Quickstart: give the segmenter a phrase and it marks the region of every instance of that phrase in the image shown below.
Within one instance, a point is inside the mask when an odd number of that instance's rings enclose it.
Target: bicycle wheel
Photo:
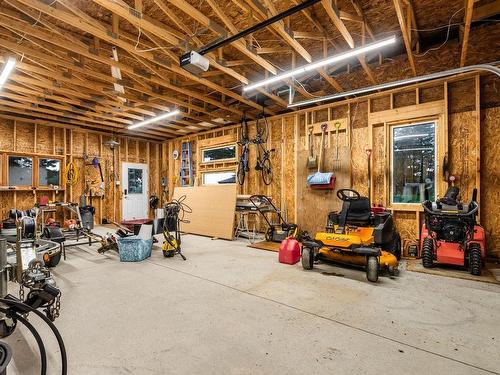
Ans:
[[[244,184],[246,172],[245,169],[245,164],[243,160],[241,158],[238,164],[237,175],[237,179],[239,184],[242,185]]]
[[[264,159],[261,164],[262,164],[262,178],[264,182],[267,186],[271,184],[273,179],[272,168],[271,162],[268,156],[265,156]]]
[[[241,141],[245,141],[248,140],[248,126],[246,117],[243,117],[242,120],[240,127],[240,139]]]
[[[267,142],[268,135],[269,131],[269,127],[265,115],[262,113],[257,120],[256,125],[256,127],[257,135],[261,143],[263,143]]]

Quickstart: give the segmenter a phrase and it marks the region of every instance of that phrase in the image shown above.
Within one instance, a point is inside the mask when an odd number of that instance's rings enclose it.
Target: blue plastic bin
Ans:
[[[120,261],[125,262],[138,262],[143,260],[151,256],[151,254],[153,243],[153,239],[144,240],[137,236],[132,236],[128,237],[120,238],[117,240],[120,257]]]

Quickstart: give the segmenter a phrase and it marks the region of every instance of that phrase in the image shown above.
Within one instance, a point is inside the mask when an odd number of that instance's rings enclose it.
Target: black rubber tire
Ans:
[[[245,180],[246,171],[245,170],[245,166],[243,160],[240,160],[238,165],[237,174],[237,178],[239,185],[243,185]]]
[[[61,259],[61,256],[62,252],[59,252],[59,253],[49,259],[49,261],[45,263],[46,266],[50,268],[55,267],[58,265]]]
[[[162,250],[164,257],[173,257],[175,255],[175,251],[169,250],[170,251],[164,250]]]
[[[303,247],[302,249],[301,262],[304,269],[309,270],[313,269],[314,263],[314,250],[310,248],[306,247]]]
[[[476,276],[480,276],[481,274],[482,262],[480,245],[476,243],[474,243],[469,246],[469,269],[471,274]]]
[[[366,276],[369,282],[376,282],[378,281],[379,271],[379,265],[378,258],[375,256],[369,256],[367,257],[366,268]]]
[[[273,180],[273,176],[272,167],[270,159],[266,158],[262,163],[262,168],[263,168],[261,172],[262,174],[262,178],[265,185],[269,185],[271,184]]]
[[[421,255],[422,253],[422,264],[424,268],[432,268],[433,266],[434,254],[433,245],[434,247],[433,240],[430,238],[425,238],[423,241],[422,250]]]
[[[391,244],[390,250],[389,251],[394,255],[395,255],[398,261],[401,259],[402,252],[401,245],[401,238],[399,234],[397,233]]]

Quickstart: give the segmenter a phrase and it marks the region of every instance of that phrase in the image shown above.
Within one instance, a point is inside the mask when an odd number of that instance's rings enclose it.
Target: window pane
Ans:
[[[435,195],[435,123],[427,123],[417,125],[393,127],[392,130],[392,201],[394,203],[419,203],[423,201],[425,189],[428,189],[430,199],[433,200]]]
[[[203,155],[203,162],[210,162],[219,160],[232,159],[236,157],[236,145],[231,145],[229,146],[219,147],[210,149],[206,149],[202,151]]]
[[[206,185],[229,184],[233,184],[236,183],[236,173],[232,171],[229,171],[225,172],[211,172],[203,173],[203,184]]]
[[[28,157],[9,156],[9,186],[32,186],[33,162],[32,158]]]
[[[54,159],[39,159],[39,185],[44,186],[49,186],[51,185],[56,186],[60,186],[60,160]]]
[[[128,171],[128,193],[131,194],[142,194],[143,192],[143,170],[141,169],[129,168]]]

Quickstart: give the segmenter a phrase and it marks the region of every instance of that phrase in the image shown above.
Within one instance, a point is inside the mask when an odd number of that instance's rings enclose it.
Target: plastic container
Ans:
[[[131,237],[118,238],[117,243],[120,257],[120,261],[125,262],[138,262],[143,260],[151,256],[153,241],[152,239],[144,240],[137,236],[129,236]]]
[[[297,263],[300,259],[300,243],[294,238],[286,238],[281,242],[279,250],[279,263],[290,264],[292,265]]]

